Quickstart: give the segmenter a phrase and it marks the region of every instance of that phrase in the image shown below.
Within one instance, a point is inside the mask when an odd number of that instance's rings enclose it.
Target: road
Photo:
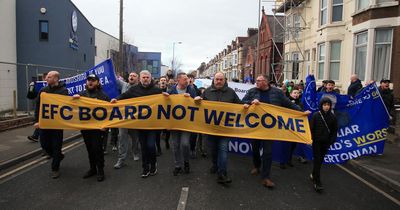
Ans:
[[[191,161],[192,173],[175,177],[172,175],[173,165],[172,150],[164,150],[163,155],[158,158],[158,175],[144,179],[140,177],[141,169],[141,162],[129,159],[126,167],[116,170],[112,167],[116,160],[116,154],[111,152],[106,156],[105,181],[100,183],[96,181],[95,177],[88,179],[81,178],[88,168],[87,152],[83,144],[79,144],[76,147],[66,152],[66,157],[61,165],[61,178],[54,180],[50,178],[50,163],[46,162],[24,170],[12,178],[0,180],[0,209],[144,209],[177,209],[182,192],[182,188],[188,187],[186,209],[364,209],[399,209],[399,205],[357,179],[335,165],[325,165],[322,170],[322,179],[325,189],[324,193],[319,194],[314,191],[308,177],[312,164],[302,164],[295,162],[294,168],[281,169],[275,164],[272,169],[272,178],[277,186],[273,191],[261,186],[259,177],[251,176],[249,172],[251,168],[251,158],[230,154],[228,172],[233,180],[232,184],[225,186],[216,183],[216,176],[208,173],[210,165],[210,159],[199,158]]]

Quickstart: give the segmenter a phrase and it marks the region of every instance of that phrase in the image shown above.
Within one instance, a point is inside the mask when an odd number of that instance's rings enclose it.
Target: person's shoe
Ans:
[[[112,152],[113,150],[114,152],[118,150],[116,146],[113,146],[112,148]]]
[[[119,159],[115,165],[114,164],[114,169],[119,169],[125,166],[127,164],[123,163],[125,162]]]
[[[308,161],[303,157],[299,157],[298,159],[300,163],[305,164],[307,164]]]
[[[286,168],[285,164],[281,163],[280,166],[281,169],[286,169]]]
[[[82,178],[85,179],[86,179],[93,176],[97,174],[96,170],[90,169],[90,170],[86,172]]]
[[[158,150],[156,154],[156,156],[161,156],[162,154],[161,150]]]
[[[313,181],[314,181],[313,175],[312,172],[309,176],[310,180]]]
[[[35,142],[38,142],[38,138],[34,136],[28,136],[28,138],[27,136],[28,140]]]
[[[221,184],[225,184],[233,182],[231,181],[233,180],[229,177],[224,175],[219,175],[217,179],[217,182]]]
[[[52,171],[52,173],[51,178],[56,179],[60,177],[60,172],[58,171]]]
[[[258,175],[260,172],[259,168],[253,168],[251,171],[251,175]]]
[[[147,178],[150,174],[150,173],[149,169],[143,169],[143,171],[141,175],[142,178]]]
[[[139,156],[140,155],[134,155],[134,161],[138,161],[140,159]]]
[[[107,150],[104,150],[103,153],[105,155],[109,154],[108,153]]]
[[[101,168],[98,169],[97,177],[97,181],[100,182],[104,181],[105,177],[104,172],[105,171]]]
[[[185,174],[186,174],[190,173],[190,169],[189,162],[184,162],[184,169],[183,169]]]
[[[316,192],[320,192],[324,190],[323,189],[322,183],[318,182],[313,184],[314,188],[314,189]]]
[[[196,159],[196,151],[190,151],[190,156],[192,159]]]
[[[157,164],[153,164],[155,165],[151,165],[150,170],[150,174],[148,175],[152,176],[155,176],[157,173]]]
[[[262,180],[262,184],[265,188],[266,187],[270,189],[272,189],[276,186],[275,185],[272,181],[273,180],[268,179],[264,179]]]
[[[207,153],[206,152],[202,152],[201,155],[203,158],[207,158]]]
[[[165,145],[166,147],[166,149],[170,149],[170,145],[168,141]]]
[[[216,174],[217,170],[218,170],[217,166],[212,166],[210,169],[210,173],[212,174]]]
[[[62,161],[65,157],[64,153],[63,155],[62,153],[61,156],[60,161]]]
[[[183,171],[181,167],[175,167],[174,172],[173,170],[173,175],[176,176],[180,174],[183,174]]]

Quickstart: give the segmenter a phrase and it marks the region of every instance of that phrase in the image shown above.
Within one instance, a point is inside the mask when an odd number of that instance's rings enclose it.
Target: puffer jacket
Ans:
[[[319,104],[319,109],[320,111],[314,113],[311,119],[310,124],[310,128],[312,136],[313,142],[317,142],[316,143],[320,142],[326,144],[333,144],[336,140],[338,128],[338,125],[337,120],[331,109],[327,112],[323,112],[322,106],[324,103],[328,103],[332,104],[331,100],[328,98],[322,98]],[[325,124],[326,121],[326,126]]]
[[[58,85],[50,87],[50,86],[43,87],[39,92],[36,99],[36,103],[34,115],[34,122],[38,122],[38,118],[40,106],[40,97],[41,93],[46,92],[44,93],[49,93],[63,95],[68,95],[68,88],[67,90],[66,85],[64,82],[60,81]]]

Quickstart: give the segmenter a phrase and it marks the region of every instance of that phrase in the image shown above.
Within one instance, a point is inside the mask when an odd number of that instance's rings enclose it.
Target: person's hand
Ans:
[[[200,96],[196,96],[194,99],[194,101],[200,103],[202,99]]]
[[[245,104],[242,106],[246,109],[247,109],[251,106],[249,104]]]
[[[74,99],[79,99],[80,97],[80,95],[79,94],[75,94],[71,97]]]
[[[162,92],[163,95],[168,97],[170,94],[166,92]]]
[[[108,130],[106,129],[108,128],[102,128],[99,130],[104,131]]]
[[[251,103],[252,104],[259,105],[260,103],[258,99],[254,99]]]
[[[311,113],[311,111],[307,110],[303,112],[307,115],[310,115]]]
[[[190,97],[190,94],[188,93],[184,93],[185,98],[186,97]]]
[[[116,103],[118,100],[114,98],[113,99],[112,98],[110,102],[112,103]]]
[[[39,123],[38,122],[34,124],[33,127],[35,128],[39,128]]]

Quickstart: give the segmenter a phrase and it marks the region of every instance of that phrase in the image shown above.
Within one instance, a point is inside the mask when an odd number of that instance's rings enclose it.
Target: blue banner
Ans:
[[[68,91],[71,96],[85,90],[86,78],[89,74],[96,74],[98,77],[103,89],[107,94],[110,98],[114,98],[119,95],[117,87],[116,78],[111,59],[108,59],[89,70],[84,73],[71,77],[59,80],[65,82]],[[35,84],[35,91],[39,92],[39,90],[47,85],[47,82],[43,81],[37,81]]]

